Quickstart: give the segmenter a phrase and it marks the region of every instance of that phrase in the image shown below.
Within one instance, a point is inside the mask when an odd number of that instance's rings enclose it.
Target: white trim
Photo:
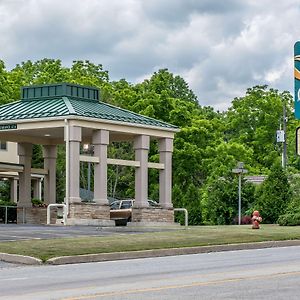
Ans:
[[[115,165],[129,166],[136,167],[140,167],[140,162],[138,161],[125,160],[117,159],[109,159],[108,157],[107,162],[108,164]]]
[[[48,175],[49,171],[48,173],[48,169],[35,168],[31,168],[31,173],[33,174]]]
[[[22,165],[14,164],[4,163],[0,163],[0,169],[1,171],[10,172],[23,172],[24,170],[24,166]]]
[[[135,161],[118,159],[112,159],[108,158],[107,160],[107,164],[114,165],[128,166],[135,167],[140,167],[140,163],[139,161]],[[98,163],[100,162],[98,157],[91,156],[85,155],[80,155],[80,161],[85,162]],[[148,168],[157,169],[163,170],[165,167],[163,163],[158,163],[148,162]]]
[[[73,120],[77,120],[88,121],[95,123],[101,123],[119,125],[124,126],[124,125],[137,128],[141,128],[152,129],[160,131],[174,132],[175,133],[180,131],[180,129],[178,128],[172,128],[164,127],[135,123],[126,122],[120,121],[116,121],[104,119],[93,118],[89,117],[77,116],[72,115],[67,117],[69,121]],[[61,116],[57,117],[40,118],[32,119],[20,119],[10,120],[0,121],[0,124],[7,124],[16,123],[17,125],[29,123],[50,122],[60,121],[64,121],[66,118],[66,116]],[[23,128],[16,128],[18,129],[8,130],[1,130],[1,132],[11,132],[19,130]],[[38,128],[35,125],[34,129]],[[63,127],[63,124],[60,125]],[[89,127],[92,128],[94,127]]]
[[[165,169],[165,165],[162,163],[156,163],[148,162],[148,168],[156,169],[160,169],[161,170]]]
[[[85,162],[98,163],[100,162],[98,157],[91,156],[87,155],[80,155],[80,161]]]

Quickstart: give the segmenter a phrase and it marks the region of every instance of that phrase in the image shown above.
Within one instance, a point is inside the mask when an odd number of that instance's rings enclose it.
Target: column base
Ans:
[[[103,221],[106,220],[110,220],[110,209],[108,205],[100,205],[97,203],[82,203],[84,202],[76,203],[72,202],[69,206],[69,216],[67,222],[68,225],[69,223],[69,219],[73,219],[92,220],[99,220]]]
[[[32,208],[32,203],[30,202],[27,203],[27,202],[24,203],[19,201],[17,204],[17,207],[20,208]]]
[[[94,204],[103,205],[109,205],[109,203],[108,199],[94,199],[92,200],[96,203]]]
[[[133,207],[132,210],[132,222],[151,223],[165,223],[174,224],[174,212],[172,208],[168,209],[160,207],[154,207],[156,208],[151,207],[145,208],[139,208]]]
[[[81,203],[82,199],[79,197],[69,197],[69,204],[74,203]]]
[[[45,207],[18,207],[17,210],[17,224],[46,224],[47,222],[47,208]],[[56,208],[52,208],[50,214],[50,224],[54,224],[56,223],[57,215],[57,210]]]
[[[169,209],[173,209],[173,204],[171,203],[169,204],[159,203],[162,208]]]

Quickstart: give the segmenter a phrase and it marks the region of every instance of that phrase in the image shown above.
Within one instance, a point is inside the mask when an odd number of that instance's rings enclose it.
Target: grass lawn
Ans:
[[[300,239],[300,226],[290,227],[283,227],[275,225],[262,225],[260,230],[252,230],[250,225],[244,225],[242,226],[194,226],[184,230],[182,229],[178,230],[150,233],[129,234],[123,233],[110,236],[88,237],[55,239],[47,240],[36,240],[4,242],[0,242],[0,252],[5,253],[27,255],[42,259],[44,261],[50,258],[59,256],[103,253],[154,249],[188,247],[226,244],[252,242]]]

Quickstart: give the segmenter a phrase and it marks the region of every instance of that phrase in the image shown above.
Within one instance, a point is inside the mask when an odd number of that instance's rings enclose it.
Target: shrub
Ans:
[[[270,173],[268,177],[258,189],[256,195],[257,199],[254,206],[257,211],[258,209],[262,217],[264,223],[276,223],[280,215],[285,212],[292,198],[292,194],[290,186],[287,175],[285,171],[280,164],[281,163],[276,162],[272,167]]]
[[[281,226],[295,226],[300,225],[300,213],[288,213],[284,215],[283,215],[278,218],[278,224]]]
[[[241,218],[241,225],[247,225],[252,223],[252,221],[251,216],[247,215],[243,216]],[[234,223],[235,225],[238,224],[238,216],[236,216],[233,221],[233,225]]]
[[[42,200],[35,198],[34,198],[31,200],[33,207],[46,207],[46,205]]]

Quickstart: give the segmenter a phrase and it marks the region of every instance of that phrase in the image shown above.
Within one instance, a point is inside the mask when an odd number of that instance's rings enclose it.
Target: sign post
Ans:
[[[242,174],[244,174],[248,172],[248,170],[246,169],[244,169],[244,163],[242,162],[238,162],[237,168],[233,169],[232,168],[232,172],[238,175],[239,176],[238,193],[238,225],[241,225],[241,182]]]
[[[295,90],[294,97],[294,101],[295,115],[296,119],[300,119],[300,41],[297,41],[294,46],[294,92]]]

